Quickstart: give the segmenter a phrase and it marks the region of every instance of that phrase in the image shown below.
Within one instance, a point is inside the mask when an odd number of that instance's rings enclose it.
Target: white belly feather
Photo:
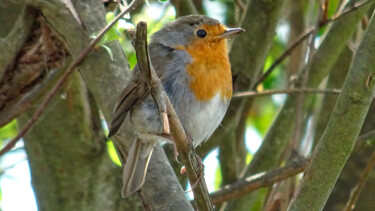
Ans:
[[[190,105],[183,108],[178,109],[177,113],[180,117],[182,123],[186,130],[192,138],[195,146],[200,145],[204,141],[208,139],[220,124],[226,112],[227,108],[229,104],[229,99],[223,99],[219,93],[209,101],[195,105]],[[181,113],[185,114],[190,113],[188,116],[184,115],[181,115]],[[181,112],[180,109],[185,109],[185,111]],[[185,112],[187,108],[190,112]]]

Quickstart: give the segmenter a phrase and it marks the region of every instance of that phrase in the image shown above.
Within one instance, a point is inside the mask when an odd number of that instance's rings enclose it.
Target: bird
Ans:
[[[203,15],[187,15],[166,24],[151,36],[151,40],[148,46],[151,63],[161,81],[166,93],[169,98],[184,129],[192,140],[194,147],[198,146],[209,138],[220,124],[228,108],[232,94],[232,79],[231,68],[228,55],[227,39],[245,31],[241,28],[228,28],[217,20]],[[115,143],[117,153],[123,162],[123,183],[122,196],[125,198],[141,188],[145,180],[148,165],[154,148],[158,142],[171,141],[162,134],[163,126],[157,105],[154,101],[146,82],[137,64],[132,71],[132,77],[123,90],[115,107],[113,117],[109,127],[109,138],[119,135],[120,128],[125,127],[134,134],[131,138],[125,138],[125,142],[132,142],[129,152],[125,152],[121,143]]]

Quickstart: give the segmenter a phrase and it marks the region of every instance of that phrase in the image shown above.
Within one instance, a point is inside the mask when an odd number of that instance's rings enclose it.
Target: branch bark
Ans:
[[[247,36],[240,36],[236,38],[231,48],[230,57],[232,67],[234,91],[244,90],[248,90],[262,71],[262,67],[272,44],[276,30],[275,30],[283,8],[285,1],[277,0],[271,1],[261,0],[259,1],[248,1],[246,6],[247,10],[243,12],[242,27],[247,31]],[[232,99],[230,106],[222,123],[223,127],[219,128],[210,139],[214,140],[220,143],[220,154],[224,155],[220,157],[221,171],[225,180],[221,181],[225,184],[231,183],[240,177],[246,164],[244,161],[247,153],[245,145],[245,124],[252,101],[251,99]],[[247,197],[242,197],[241,201],[238,199],[230,202],[227,209],[234,210],[249,209]]]
[[[127,9],[123,11],[120,15],[104,28],[100,32],[97,37],[90,42],[90,44],[85,47],[77,56],[69,66],[62,76],[59,79],[38,108],[28,122],[24,126],[17,135],[17,136],[7,143],[5,147],[0,151],[0,156],[3,155],[15,146],[16,142],[20,140],[30,129],[34,125],[37,120],[42,114],[57,92],[72,73],[84,60],[88,54],[92,49],[100,40],[104,35],[124,14],[135,6],[136,1],[134,0]]]
[[[342,169],[352,150],[363,123],[371,102],[375,93],[375,79],[375,61],[372,56],[375,54],[375,21],[373,15],[362,41],[357,52],[343,87],[342,92],[337,102],[327,128],[317,146],[312,158],[311,164],[303,178],[288,210],[300,210],[308,204],[310,209],[315,210],[322,210],[336,181],[338,176]]]
[[[337,88],[341,89],[345,80],[347,73],[349,69],[350,63],[352,61],[353,53],[348,47],[345,47],[340,56],[335,63],[335,65],[333,66],[328,79],[327,86],[328,89]],[[339,96],[324,96],[320,111],[318,115],[318,120],[317,120],[315,133],[313,146],[316,146],[324,131],[326,127],[338,97]]]
[[[304,171],[308,164],[308,160],[296,160],[298,161],[293,161],[289,163],[284,167],[272,170],[266,173],[261,173],[241,179],[232,184],[228,185],[217,191],[212,193],[211,194],[213,204],[219,204],[224,202],[230,200],[237,198],[243,195],[263,187],[267,187],[279,182]]]
[[[309,66],[310,70],[310,75],[306,87],[312,88],[317,87],[329,72],[340,54],[346,43],[356,29],[357,24],[372,4],[370,3],[344,16],[333,23],[329,31],[322,42],[320,46],[317,50]],[[295,114],[295,107],[298,97],[297,95],[290,95],[286,100],[280,112],[267,133],[263,141],[261,146],[256,153],[248,167],[245,176],[249,176],[261,172],[270,170],[279,164],[279,160],[285,148],[291,139],[294,126]],[[247,205],[252,203],[250,198],[254,198],[253,194],[250,194],[247,199],[239,203],[244,204],[242,211],[246,209]],[[310,105],[313,99],[312,97],[308,96],[305,98],[304,109],[305,109]]]
[[[24,44],[30,32],[34,22],[35,17],[35,13],[31,12],[32,9],[30,8],[23,7],[19,16],[10,31],[11,32],[7,31],[7,36],[3,39],[0,40],[0,75],[2,76],[5,68],[14,58],[13,56],[17,53]],[[5,34],[6,27],[1,29],[1,34]],[[2,14],[6,14],[5,9],[1,9],[1,12],[5,12]],[[7,22],[9,22],[10,17],[7,16]],[[6,19],[3,16],[2,19]]]
[[[332,68],[333,65],[346,45],[347,41],[356,28],[357,24],[371,6],[371,4],[367,4],[354,12],[348,14],[335,22],[334,23],[317,50],[311,62],[310,69],[310,75],[306,85],[310,88],[317,87],[327,75]],[[295,118],[295,106],[298,96],[288,96],[283,107],[267,133],[265,138],[261,146],[253,158],[252,162],[250,164],[246,174],[249,175],[259,172],[266,171],[278,164],[280,156],[291,137]],[[312,101],[312,97],[306,97],[305,104],[305,108],[309,106]]]
[[[114,164],[108,156],[106,148],[106,139],[101,126],[99,115],[94,103],[90,104],[89,94],[85,85],[79,74],[75,72],[63,89],[59,91],[59,96],[65,96],[65,99],[60,97],[54,98],[52,104],[45,112],[43,116],[25,137],[25,147],[29,162],[34,190],[39,210],[80,210],[84,211],[105,210],[134,210],[142,208],[136,197],[123,200],[119,193],[121,169]],[[26,123],[39,103],[33,105],[31,109],[21,115],[18,122],[21,127]]]

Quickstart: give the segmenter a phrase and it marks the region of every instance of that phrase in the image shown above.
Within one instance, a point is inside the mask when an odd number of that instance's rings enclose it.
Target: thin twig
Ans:
[[[239,180],[232,184],[226,186],[219,190],[215,192],[211,193],[212,202],[214,205],[222,203],[229,200],[237,198],[243,195],[263,187],[267,187],[299,173],[303,172],[308,165],[308,160],[304,159],[302,160],[292,161],[284,167],[273,170],[266,173],[261,173]]]
[[[240,0],[234,0],[235,4],[242,10],[240,11],[244,11],[246,9],[242,1]]]
[[[164,90],[160,80],[158,77],[149,61],[150,61],[148,53],[147,48],[147,25],[144,21],[137,24],[137,30],[136,47],[138,64],[144,76],[148,78],[150,87],[154,95],[154,99],[160,108],[164,106],[163,104],[165,103],[169,121],[173,135],[173,139],[176,145],[178,151],[181,156],[181,161],[185,166],[189,180],[191,184],[197,184],[193,191],[196,204],[199,210],[213,210],[209,195],[204,178],[199,179],[197,174],[200,170],[196,154],[192,145],[191,141],[189,141],[187,136],[169,99]],[[163,114],[164,111],[160,110],[160,114]],[[143,38],[143,41],[138,40]]]
[[[340,94],[340,90],[333,89],[331,90],[313,89],[309,88],[305,88],[303,89],[296,89],[276,90],[265,90],[261,92],[251,91],[239,92],[234,94],[233,97],[237,98],[242,97],[260,97],[273,95],[284,94],[298,94],[302,93],[311,94]]]
[[[322,17],[322,21],[325,22],[328,18],[328,14],[329,0],[324,0],[324,1],[321,7],[322,7],[323,13]]]
[[[290,45],[290,47],[285,50],[273,63],[265,72],[265,73],[261,75],[257,81],[251,89],[251,90],[255,90],[257,86],[261,83],[274,71],[276,67],[282,63],[291,53],[297,47],[308,37],[317,29],[317,27],[312,27],[314,28],[309,29],[300,36]],[[335,21],[339,19],[345,15],[361,7],[370,2],[370,0],[364,0],[359,2],[358,2],[351,7],[345,10],[340,14],[333,15],[332,19],[327,19],[323,22],[319,23],[318,28],[321,28],[331,22]]]
[[[336,20],[340,18],[344,15],[346,15],[346,14],[351,12],[365,5],[366,4],[371,2],[373,0],[363,0],[358,2],[357,2],[353,4],[351,4],[349,8],[345,9],[341,12],[339,12],[333,15],[331,19],[327,19],[327,21],[332,21]]]
[[[353,210],[363,188],[369,175],[375,164],[375,149],[374,152],[372,154],[370,159],[362,173],[362,174],[357,184],[354,189],[352,189],[349,199],[344,209],[344,211],[349,211]]]
[[[141,189],[137,191],[137,194],[140,199],[141,199],[143,208],[144,211],[152,211],[152,209],[150,203],[149,203]]]
[[[257,86],[261,83],[273,72],[275,68],[279,65],[292,53],[294,49],[300,45],[307,37],[309,37],[312,32],[313,32],[314,28],[312,29],[310,29],[294,41],[292,43],[289,48],[286,49],[281,56],[279,56],[265,72],[259,78],[252,88],[252,90],[255,90]]]
[[[79,65],[83,62],[87,55],[100,40],[108,30],[112,28],[119,19],[127,12],[134,8],[137,4],[138,0],[133,0],[126,10],[122,12],[110,23],[100,31],[96,38],[92,40],[88,46],[84,49],[70,65],[65,72],[58,81],[41,104],[34,113],[32,117],[28,121],[26,124],[18,134],[17,136],[7,143],[5,147],[0,150],[0,156],[4,155],[7,152],[12,149],[15,145],[30,129],[45,110],[45,109],[60,88],[75,69]]]
[[[353,152],[356,152],[366,147],[373,147],[375,144],[375,130],[373,130],[369,132],[358,137],[356,144],[353,150]]]
[[[303,127],[305,126],[304,121],[304,111],[303,107],[305,99],[305,95],[306,94],[302,93],[297,96],[297,102],[295,106],[295,121],[294,128],[291,141],[288,150],[289,150],[288,157],[293,155],[291,150],[296,150],[299,154],[298,149],[300,149]],[[316,51],[315,44],[315,40],[319,26],[322,21],[326,21],[326,19],[322,19],[321,17],[324,13],[323,5],[318,4],[320,5],[318,13],[319,15],[316,21],[315,25],[315,29],[311,34],[309,44],[308,43],[309,49],[308,58],[306,67],[300,70],[299,75],[299,80],[296,80],[297,84],[294,85],[299,88],[304,89],[306,87],[310,72],[310,67],[314,56]],[[322,0],[320,0],[321,4]]]

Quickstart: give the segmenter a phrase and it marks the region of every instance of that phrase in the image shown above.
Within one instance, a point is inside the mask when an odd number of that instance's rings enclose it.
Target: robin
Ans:
[[[157,74],[161,80],[164,88],[186,132],[192,137],[194,148],[210,137],[221,122],[227,110],[232,94],[232,79],[226,39],[245,31],[241,28],[228,28],[215,19],[200,15],[190,15],[179,18],[172,22],[168,23],[161,29],[152,35],[149,47],[151,62]],[[130,138],[125,138],[125,141],[133,141],[129,154],[125,152],[121,142],[115,141],[116,150],[122,162],[126,161],[123,170],[123,181],[124,185],[121,196],[125,197],[140,189],[144,182],[148,164],[154,148],[157,143],[166,139],[162,134],[163,125],[160,118],[158,108],[153,99],[144,77],[136,64],[133,70],[133,74],[131,79],[120,96],[110,125],[108,138],[114,136],[123,125],[135,134]]]

